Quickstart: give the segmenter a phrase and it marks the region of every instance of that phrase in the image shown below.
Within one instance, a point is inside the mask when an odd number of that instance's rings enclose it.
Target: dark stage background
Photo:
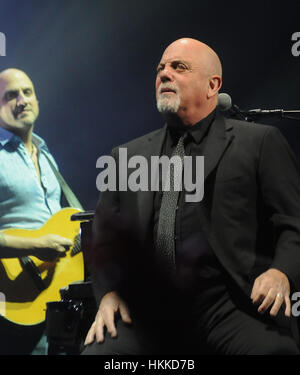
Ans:
[[[160,127],[163,123],[155,107],[154,83],[156,66],[165,47],[174,40],[184,36],[200,39],[215,49],[223,62],[224,80],[222,91],[230,94],[234,103],[243,109],[260,108],[300,109],[300,58],[292,55],[292,34],[300,30],[298,1],[256,1],[216,2],[164,0],[159,1],[115,0],[30,0],[22,1],[0,0],[0,31],[6,34],[7,56],[0,57],[0,70],[9,67],[17,67],[27,72],[34,82],[40,104],[40,114],[35,131],[45,138],[60,167],[61,171],[87,209],[94,209],[99,194],[95,182],[99,172],[96,168],[96,158],[109,153],[112,147]],[[300,121],[271,121],[282,130],[300,161]]]

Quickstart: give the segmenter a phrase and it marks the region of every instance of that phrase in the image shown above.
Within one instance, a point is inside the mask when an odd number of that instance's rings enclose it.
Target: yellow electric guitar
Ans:
[[[34,230],[14,229],[3,230],[3,232],[10,235],[35,238],[48,234],[55,234],[73,240],[74,245],[66,252],[66,256],[60,258],[53,262],[44,262],[33,256],[28,257],[0,259],[0,291],[4,305],[1,310],[4,317],[11,322],[22,325],[34,325],[45,321],[46,303],[48,302],[61,300],[59,290],[73,282],[84,280],[84,265],[82,253],[80,247],[80,223],[77,221],[71,221],[70,218],[73,214],[78,213],[80,210],[72,208],[64,208],[55,214],[39,229]]]

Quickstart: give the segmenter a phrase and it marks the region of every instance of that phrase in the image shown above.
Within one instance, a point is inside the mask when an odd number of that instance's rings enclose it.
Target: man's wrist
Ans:
[[[4,234],[0,232],[0,247],[5,247],[7,246],[7,242]]]

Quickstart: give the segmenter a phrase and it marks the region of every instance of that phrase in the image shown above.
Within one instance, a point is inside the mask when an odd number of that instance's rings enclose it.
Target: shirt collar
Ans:
[[[216,111],[217,110],[213,110],[209,115],[194,125],[190,127],[189,126],[188,132],[195,142],[195,143],[199,144],[202,140],[206,134],[215,117]]]
[[[177,143],[179,137],[186,133],[195,143],[199,144],[202,140],[206,134],[216,115],[216,109],[214,109],[209,115],[201,120],[197,123],[192,126],[182,128],[178,129],[168,128],[169,131],[173,142]]]
[[[8,143],[14,140],[16,137],[13,133],[1,127],[0,128],[0,145],[3,147]]]
[[[45,141],[41,137],[40,138],[37,134],[33,133],[33,137],[32,135],[34,145],[40,150],[42,149],[48,151],[48,148]]]
[[[11,142],[20,143],[23,141],[20,138],[10,131],[1,127],[0,128],[0,146],[2,146],[2,148],[7,144]],[[39,150],[43,149],[47,151],[48,151],[48,148],[44,140],[36,134],[34,132],[32,135],[32,139],[34,144]]]

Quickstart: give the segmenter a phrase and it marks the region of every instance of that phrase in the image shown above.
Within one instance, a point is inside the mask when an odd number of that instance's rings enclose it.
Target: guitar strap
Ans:
[[[83,207],[69,186],[65,180],[52,161],[49,157],[44,151],[43,153],[44,155],[47,159],[56,177],[59,182],[64,195],[66,199],[71,207],[80,209],[80,210],[84,211]]]

